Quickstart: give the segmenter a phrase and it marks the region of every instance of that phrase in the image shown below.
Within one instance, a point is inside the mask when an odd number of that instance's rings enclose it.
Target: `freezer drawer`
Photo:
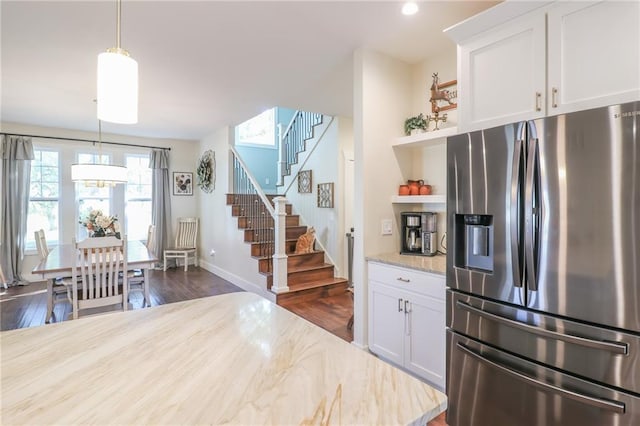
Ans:
[[[640,336],[568,320],[509,305],[499,303],[447,290],[447,326],[459,333],[546,365],[629,391],[640,394]]]
[[[447,421],[450,426],[514,426],[547,426],[560,425],[600,426],[607,425],[628,426],[640,424],[640,397],[594,383],[533,363],[447,330],[448,358],[447,379],[448,401]]]

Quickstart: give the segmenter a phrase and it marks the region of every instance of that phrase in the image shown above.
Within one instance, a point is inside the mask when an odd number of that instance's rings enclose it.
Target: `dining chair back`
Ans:
[[[54,305],[60,303],[72,303],[71,287],[73,283],[71,277],[57,277],[52,279],[50,283],[47,284],[51,286],[51,291],[47,291],[47,314],[44,322],[49,322],[50,318],[54,315]],[[45,232],[42,228],[34,233],[36,245],[40,261],[46,260],[50,252],[47,242]]]
[[[40,228],[40,230],[34,232],[35,241],[37,250],[40,258],[40,260],[44,260],[48,255],[49,251],[44,230]]]
[[[133,269],[128,272],[129,296],[135,292],[140,292],[144,293],[145,287],[145,271],[141,269]],[[156,227],[153,225],[149,225],[148,230],[146,246],[148,251],[152,252],[155,243],[156,233]],[[145,297],[143,301],[143,307],[151,303]]]
[[[174,246],[164,250],[163,268],[165,272],[167,270],[167,258],[182,258],[184,262],[184,270],[188,271],[188,260],[191,255],[194,259],[194,265],[198,267],[197,241],[198,233],[198,226],[199,222],[198,218],[188,217],[178,219],[178,226],[176,234]]]
[[[127,310],[128,306],[127,248],[126,236],[121,240],[113,236],[108,237],[88,238],[79,242],[74,241],[76,252],[73,278],[73,318],[77,319],[80,311],[93,308],[112,305],[121,305],[123,310]],[[118,285],[122,276],[122,286]]]
[[[155,225],[149,225],[148,230],[146,245],[147,249],[149,250],[153,250],[154,244],[155,246],[156,234],[156,229]]]

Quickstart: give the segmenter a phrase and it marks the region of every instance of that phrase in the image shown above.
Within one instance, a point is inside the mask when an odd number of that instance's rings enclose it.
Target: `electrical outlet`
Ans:
[[[267,178],[265,178],[265,184],[268,185],[270,184],[270,180],[267,176]]]
[[[390,219],[383,219],[381,222],[382,231],[382,235],[392,235],[392,220]]]

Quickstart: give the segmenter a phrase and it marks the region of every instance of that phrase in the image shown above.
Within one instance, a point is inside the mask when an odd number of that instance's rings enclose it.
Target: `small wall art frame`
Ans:
[[[193,195],[193,173],[189,172],[173,172],[173,195],[180,196],[189,196]]]
[[[303,170],[298,173],[298,193],[312,193],[312,170]]]
[[[322,183],[317,185],[317,207],[322,208],[333,208],[333,191],[334,183]]]

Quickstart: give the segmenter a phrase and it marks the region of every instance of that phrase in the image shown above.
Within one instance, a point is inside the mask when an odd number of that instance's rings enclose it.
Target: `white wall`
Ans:
[[[355,224],[354,259],[354,312],[355,316],[354,343],[359,346],[367,346],[367,311],[368,307],[367,298],[368,289],[365,257],[377,253],[394,251],[396,247],[397,233],[390,236],[381,236],[381,220],[388,219],[398,221],[389,198],[397,191],[398,184],[403,181],[402,170],[396,159],[391,143],[393,139],[402,134],[404,120],[410,115],[412,91],[411,67],[407,64],[376,52],[360,49],[354,54],[354,116],[355,190],[354,220]]]
[[[233,136],[233,128],[224,127],[209,135],[199,142],[199,155],[208,150],[214,150],[216,158],[216,185],[214,191],[210,193],[202,193],[199,198],[200,236],[200,262],[202,267],[245,289],[274,300],[274,295],[266,290],[266,278],[258,272],[258,262],[250,257],[250,244],[244,242],[243,231],[238,228],[237,218],[231,216],[231,206],[226,205],[226,194],[232,192],[232,186],[231,153],[229,149]],[[212,249],[216,254],[211,254]]]
[[[327,260],[335,265],[335,275],[347,278],[347,272],[345,258],[346,243],[344,218],[345,210],[344,196],[345,190],[344,151],[353,152],[352,120],[336,116],[326,129],[322,138],[301,168],[312,171],[312,193],[299,193],[297,189],[297,179],[298,167],[292,168],[293,184],[285,195],[288,201],[293,207],[293,214],[299,214],[301,224],[314,227],[319,244],[315,245],[317,249],[324,248]],[[334,183],[334,208],[317,208],[317,185],[321,183]]]
[[[154,147],[171,148],[170,159],[170,172],[177,171],[188,171],[195,172],[198,156],[198,141],[151,138],[144,138],[103,133],[102,140],[123,143],[127,143]],[[60,204],[60,212],[61,230],[63,234],[63,243],[70,243],[75,234],[76,224],[75,197],[69,169],[63,168],[61,172],[61,195],[66,198]],[[9,133],[37,135],[57,137],[96,140],[98,135],[94,133],[56,128],[48,128],[16,123],[2,123],[2,132]],[[176,218],[182,216],[194,216],[197,211],[199,191],[196,186],[194,190],[194,196],[171,196],[172,206],[172,215],[175,223]],[[74,149],[81,149],[86,150],[88,146],[97,153],[98,149],[92,147],[90,143],[38,138],[33,138],[33,143],[37,145],[57,146]],[[29,273],[38,262],[38,256],[33,250],[26,254],[23,270],[24,278],[31,281],[37,281],[41,279]],[[102,149],[105,154],[120,155],[124,152],[133,153],[138,152],[142,153],[149,152],[148,148],[118,147],[114,145],[103,144]]]

